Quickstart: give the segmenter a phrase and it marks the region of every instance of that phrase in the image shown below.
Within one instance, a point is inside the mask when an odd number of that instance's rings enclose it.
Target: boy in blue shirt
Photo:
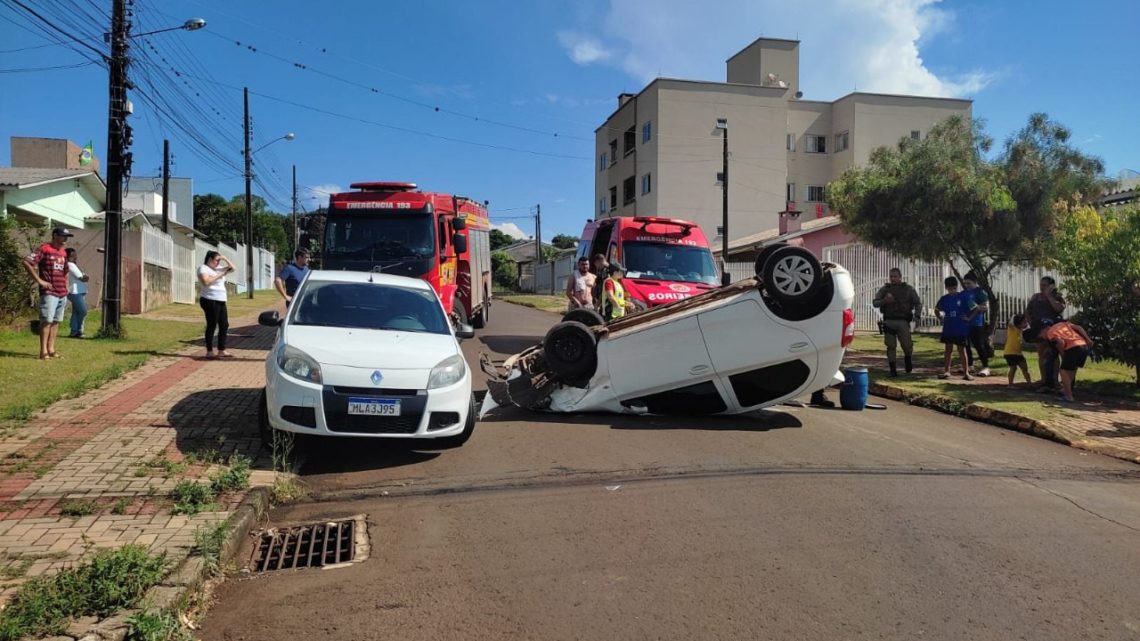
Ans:
[[[937,303],[935,311],[936,315],[942,322],[943,326],[940,341],[945,344],[944,359],[944,372],[938,375],[940,379],[946,379],[950,377],[952,359],[954,348],[957,347],[959,358],[965,371],[964,380],[973,380],[967,364],[966,346],[968,342],[969,332],[969,323],[967,319],[969,312],[968,301],[958,290],[958,280],[954,277],[947,277],[944,282],[947,294],[941,297]]]
[[[284,298],[287,308],[300,284],[308,272],[309,252],[303,248],[296,250],[294,261],[284,266],[275,280],[275,289]]]
[[[963,290],[960,294],[964,299],[968,313],[967,367],[972,369],[974,357],[973,352],[977,351],[978,359],[981,363],[981,369],[977,372],[978,376],[986,377],[990,375],[988,364],[990,354],[989,349],[986,321],[986,315],[988,311],[988,296],[984,290],[978,286],[976,275],[971,271],[962,278]]]

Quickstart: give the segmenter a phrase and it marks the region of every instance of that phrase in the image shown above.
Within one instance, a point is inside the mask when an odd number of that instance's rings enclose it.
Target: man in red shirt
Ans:
[[[68,290],[68,278],[67,257],[64,247],[68,239],[74,235],[68,230],[63,228],[54,228],[51,242],[43,244],[25,259],[24,264],[25,268],[39,286],[40,298],[40,359],[56,358],[55,345],[59,324],[64,320]]]

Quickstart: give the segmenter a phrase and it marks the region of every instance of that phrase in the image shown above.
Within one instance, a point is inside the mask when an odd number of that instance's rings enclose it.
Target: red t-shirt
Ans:
[[[46,243],[42,245],[27,258],[28,262],[35,266],[41,279],[50,283],[51,287],[47,289],[40,287],[40,295],[48,294],[58,297],[66,297],[68,293],[68,274],[66,253],[63,248],[57,249],[50,244]]]

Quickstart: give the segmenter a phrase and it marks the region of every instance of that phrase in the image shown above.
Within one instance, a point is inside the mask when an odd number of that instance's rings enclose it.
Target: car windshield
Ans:
[[[308,282],[300,295],[300,300],[293,307],[292,324],[297,325],[354,328],[444,334],[450,334],[448,323],[433,291],[369,283]]]
[[[330,214],[327,221],[325,246],[328,254],[339,256],[351,256],[363,259],[386,260],[414,258],[421,259],[433,256],[435,246],[434,227],[431,217],[426,214],[412,214],[372,213],[356,211],[350,214]]]
[[[702,283],[714,285],[719,283],[712,255],[708,248],[659,243],[637,242],[625,242],[623,252],[627,277]]]

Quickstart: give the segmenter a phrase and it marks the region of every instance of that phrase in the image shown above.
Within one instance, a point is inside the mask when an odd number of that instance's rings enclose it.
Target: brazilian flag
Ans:
[[[92,162],[93,154],[93,145],[92,141],[89,141],[80,154],[79,163],[82,167],[88,165]]]

